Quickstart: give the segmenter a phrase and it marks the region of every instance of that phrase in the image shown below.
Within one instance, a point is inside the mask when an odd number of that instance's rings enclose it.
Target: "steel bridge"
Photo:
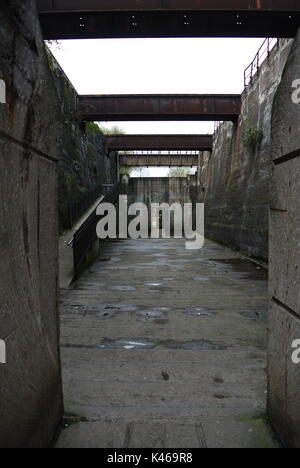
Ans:
[[[146,135],[123,135],[109,136],[107,139],[107,147],[108,151],[131,151],[135,150],[142,151],[171,151],[175,150],[182,151],[212,151],[213,141],[213,135],[152,135],[148,134]]]
[[[127,95],[79,96],[77,110],[79,119],[87,121],[175,121],[193,120],[202,121],[235,121],[239,116],[241,109],[241,95],[204,95]]]
[[[197,167],[199,164],[199,159],[201,152],[197,154],[186,153],[184,154],[166,154],[158,153],[136,154],[127,154],[119,153],[119,162],[120,166],[129,167]]]
[[[294,37],[300,24],[300,0],[36,0],[43,32],[45,39],[62,39],[164,37],[280,37],[285,38]]]

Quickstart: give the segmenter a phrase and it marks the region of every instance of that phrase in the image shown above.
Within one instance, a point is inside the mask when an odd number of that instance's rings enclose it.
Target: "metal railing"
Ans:
[[[67,211],[67,218],[68,228],[71,229],[74,225],[100,196],[102,192],[102,185],[94,185],[89,191],[84,193],[74,201],[68,204]]]
[[[97,239],[97,235],[96,230],[97,224],[100,218],[96,213],[96,208],[91,214],[75,233],[73,237],[72,244],[73,250],[74,270],[74,274],[75,278],[78,278],[80,267],[83,263],[89,251]],[[104,196],[100,203],[110,203],[115,204],[118,202],[120,190],[120,184],[118,183],[112,187],[110,191]]]
[[[244,72],[244,84],[245,88],[251,84],[252,84],[254,77],[259,74],[260,69],[262,64],[266,58],[269,58],[270,53],[273,49],[279,42],[279,40],[275,38],[267,38],[263,43],[252,62],[246,69]]]

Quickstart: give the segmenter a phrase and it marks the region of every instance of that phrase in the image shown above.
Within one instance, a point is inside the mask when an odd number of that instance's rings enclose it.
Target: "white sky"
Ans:
[[[76,40],[60,41],[60,47],[52,46],[52,51],[72,83],[80,94],[164,94],[241,93],[244,85],[244,69],[250,64],[262,43],[262,39],[225,39],[181,38],[179,39],[118,39]],[[112,123],[100,123],[108,128],[117,125],[127,133],[186,134],[209,133],[213,131],[214,122],[114,122]],[[149,174],[153,176],[166,174],[167,170],[161,169],[150,169]]]

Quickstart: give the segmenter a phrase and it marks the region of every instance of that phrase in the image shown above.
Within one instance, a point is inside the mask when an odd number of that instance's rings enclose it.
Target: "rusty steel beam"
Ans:
[[[241,112],[241,95],[109,95],[106,96],[79,96],[78,105],[78,118],[84,121],[188,121],[235,121]]]
[[[212,151],[213,139],[213,135],[118,135],[107,137],[106,143],[108,151],[127,151],[136,150],[141,151],[145,150],[150,151],[169,151],[173,150],[194,151]]]
[[[294,37],[300,24],[300,0],[37,0],[41,23],[45,39],[123,38],[130,37],[256,37]]]
[[[120,166],[129,167],[193,167],[198,166],[198,160],[199,156],[194,154],[183,155],[167,154],[134,154],[130,155],[119,155],[119,162]]]
[[[195,11],[210,10],[219,10],[224,11],[228,10],[265,11],[299,11],[299,0],[162,0],[69,0],[36,0],[37,5],[40,12],[101,11],[174,11],[184,11],[191,10]]]

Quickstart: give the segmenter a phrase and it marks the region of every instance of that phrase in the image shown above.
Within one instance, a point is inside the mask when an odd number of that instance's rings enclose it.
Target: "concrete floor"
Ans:
[[[61,301],[63,378],[66,410],[69,414],[57,445],[63,447],[133,448],[149,447],[158,448],[230,447],[234,448],[277,447],[276,443],[265,421],[266,403],[266,337],[267,285],[265,272],[231,251],[210,241],[199,251],[185,251],[183,240],[137,240],[119,241],[106,244],[102,258],[90,268],[71,290],[63,291]]]

